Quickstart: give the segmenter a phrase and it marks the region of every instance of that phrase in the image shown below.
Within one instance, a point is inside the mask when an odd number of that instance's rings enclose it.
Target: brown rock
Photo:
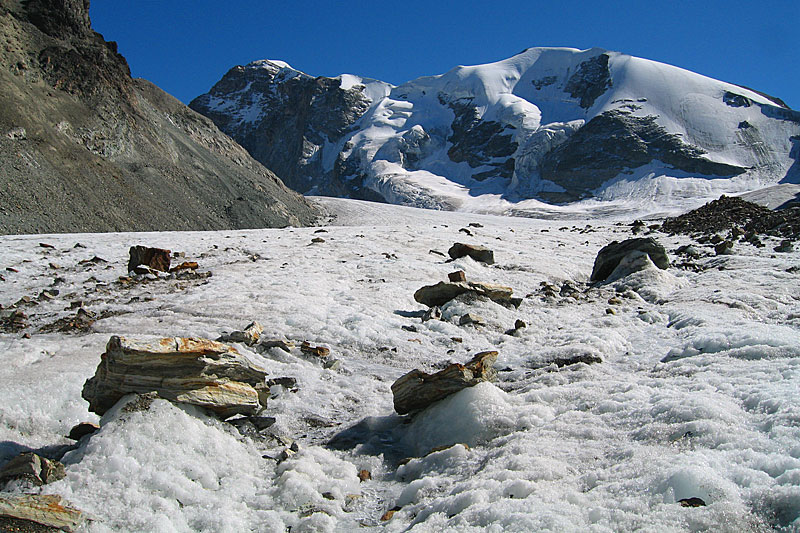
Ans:
[[[448,273],[448,277],[449,281],[454,282],[465,282],[466,280],[466,276],[464,271],[457,271],[449,274]]]
[[[160,398],[180,403],[187,403],[206,408],[223,418],[237,414],[252,415],[265,406],[259,399],[259,392],[255,387],[265,383],[267,372],[252,363],[231,346],[203,338],[164,338],[153,341],[143,341],[114,336],[109,341],[95,375],[84,383],[82,395],[90,404],[90,411],[102,415],[126,394],[155,392]]]
[[[132,246],[129,251],[130,256],[127,268],[129,272],[134,271],[137,266],[144,265],[151,269],[165,272],[169,271],[171,256],[171,250],[141,246]]]
[[[40,456],[32,452],[25,452],[13,458],[0,469],[0,486],[4,485],[10,481],[20,479],[30,482],[37,486],[39,486],[53,482],[63,478],[66,476],[64,465],[60,462],[51,460]]]
[[[83,513],[77,509],[72,507],[58,495],[26,494],[22,495],[12,494],[0,494],[0,527],[4,531],[48,531],[48,528],[70,532],[77,530],[85,521]],[[6,528],[10,524],[19,529]],[[37,530],[36,525],[44,526]]]
[[[373,479],[370,471],[366,469],[363,469],[359,471],[358,476],[361,482],[362,482]]]
[[[93,423],[87,422],[83,422],[74,426],[66,437],[72,440],[79,440],[84,436],[92,434],[100,429],[99,425]]]
[[[476,354],[471,360],[464,365],[458,364],[451,364],[441,371],[434,374],[428,374],[417,369],[413,370],[401,377],[392,384],[391,389],[393,393],[394,408],[398,414],[404,414],[423,409],[436,402],[463,389],[484,381],[493,381],[496,377],[496,372],[492,367],[499,353],[493,350]]]
[[[315,356],[320,358],[324,358],[328,357],[330,353],[330,349],[326,347],[322,346],[313,346],[307,342],[303,342],[300,348],[303,353],[309,355]]]
[[[455,243],[448,251],[449,256],[453,259],[456,259],[467,256],[471,257],[474,261],[482,262],[489,265],[494,264],[494,260],[493,251],[483,246],[472,245],[463,243]]]
[[[194,261],[185,261],[171,268],[170,267],[169,272],[175,272],[183,270],[195,270],[199,268],[199,264]]]

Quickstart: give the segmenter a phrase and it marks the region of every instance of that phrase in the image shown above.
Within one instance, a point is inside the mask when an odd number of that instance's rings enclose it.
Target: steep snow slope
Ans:
[[[263,434],[240,435],[234,427],[192,409],[157,401],[149,412],[105,416],[100,430],[65,457],[67,477],[40,490],[60,494],[94,518],[87,531],[336,531],[489,532],[512,531],[702,531],[743,532],[796,531],[800,524],[800,334],[800,302],[797,286],[800,252],[774,253],[777,239],[765,238],[765,249],[738,242],[732,255],[714,256],[710,245],[693,244],[702,252],[695,269],[646,270],[592,290],[586,284],[596,252],[611,240],[631,237],[630,228],[611,219],[554,221],[429,211],[329,198],[323,204],[338,216],[321,234],[317,228],[178,233],[0,236],[5,280],[0,285],[0,304],[7,305],[57,285],[60,294],[23,307],[29,318],[31,338],[0,331],[0,467],[23,449],[53,450],[74,423],[95,419],[80,396],[83,381],[94,374],[109,335],[214,337],[258,319],[268,338],[283,337],[329,347],[342,368],[328,369],[298,351],[238,349],[277,377],[295,377],[297,390],[275,387],[266,414],[277,422]],[[409,420],[393,413],[390,383],[413,367],[429,371],[484,350],[498,350],[499,381],[459,393]],[[524,302],[515,310],[488,301],[461,299],[443,305],[444,320],[420,321],[413,292],[461,268],[469,279],[509,285]],[[184,252],[214,275],[204,282],[158,281],[120,285],[129,245],[148,244]],[[39,329],[75,312],[68,303],[77,299],[100,318],[86,333],[47,332]],[[497,263],[491,267],[466,258],[450,262],[429,250],[445,251],[455,240],[492,247]],[[273,459],[281,450],[269,434],[297,440],[300,453],[279,464]],[[591,355],[603,362],[558,367],[554,359]],[[677,264],[676,248],[690,239],[657,234]],[[485,326],[458,326],[458,318],[469,311],[483,317]],[[706,507],[685,508],[677,500],[701,497]],[[528,325],[513,336],[505,333],[518,319]],[[361,484],[355,474],[365,467],[373,477]],[[389,521],[379,518],[395,505],[401,507]],[[422,457],[436,446],[462,444]],[[83,262],[97,255],[109,262]],[[543,282],[556,287],[550,296]]]
[[[207,115],[269,167],[303,177],[293,184],[302,192],[376,198],[395,203],[447,209],[524,211],[542,204],[523,201],[530,198],[563,203],[593,196],[606,200],[638,199],[674,204],[786,181],[795,182],[800,132],[800,114],[759,93],[664,64],[599,49],[531,48],[503,61],[484,65],[457,67],[442,75],[417,79],[396,87],[347,75],[336,78],[313,78],[279,62],[258,62],[232,69],[210,92],[195,99],[190,107]],[[337,117],[339,129],[321,128],[318,112]]]

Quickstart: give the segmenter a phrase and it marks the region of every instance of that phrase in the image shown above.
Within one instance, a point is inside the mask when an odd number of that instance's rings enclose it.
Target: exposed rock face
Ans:
[[[280,62],[260,61],[248,65],[234,67],[206,94],[192,100],[190,107],[212,119],[222,131],[234,137],[253,157],[278,173],[287,185],[300,192],[347,193],[358,197],[357,190],[341,181],[349,173],[347,159],[336,152],[338,142],[373,103],[364,92],[364,84],[343,89],[341,79],[311,76],[286,68]],[[337,160],[332,169],[323,169],[323,162],[325,158]],[[324,175],[323,184],[317,178]]]
[[[254,365],[232,347],[215,341],[197,338],[164,338],[150,342],[114,336],[109,341],[95,375],[84,383],[82,395],[90,404],[89,410],[102,415],[126,394],[154,392],[161,398],[180,403],[186,403],[206,408],[224,418],[237,414],[252,415],[265,406],[269,388],[265,385],[266,372]]]
[[[603,281],[609,278],[623,261],[629,260],[628,271],[636,270],[635,265],[644,265],[633,261],[635,257],[643,255],[649,257],[650,261],[662,270],[668,268],[670,264],[665,248],[652,238],[636,238],[626,240],[621,242],[615,241],[607,245],[600,250],[596,258],[590,280],[594,282]]]
[[[657,63],[599,49],[530,48],[511,58],[486,65],[457,67],[442,75],[419,78],[396,87],[350,75],[328,78],[310,76],[279,61],[259,61],[231,69],[219,83],[191,103],[192,108],[211,118],[219,127],[243,144],[256,158],[275,170],[299,191],[377,200],[440,209],[466,208],[471,196],[496,193],[512,201],[532,197],[554,202],[570,202],[595,194],[611,197],[642,188],[642,193],[670,195],[650,183],[651,178],[670,180],[670,192],[682,187],[682,177],[712,178],[711,185],[739,175],[760,182],[799,181],[797,139],[800,135],[800,114],[773,97]],[[633,184],[614,188],[615,183],[627,181]]]
[[[1,233],[27,233],[156,230],[202,230],[311,224],[317,213],[303,198],[287,189],[277,178],[207,120],[145,80],[131,78],[129,68],[114,44],[91,30],[87,0],[32,0],[25,2],[2,0],[0,7],[0,66],[0,225]]]
[[[70,532],[76,531],[86,520],[82,512],[72,506],[58,495],[28,494],[21,495],[15,494],[0,494],[0,527],[5,531],[26,531],[39,532],[59,530]]]
[[[496,377],[496,372],[492,367],[499,353],[495,351],[477,353],[467,364],[451,364],[444,369],[434,374],[429,374],[415,369],[396,380],[391,386],[395,411],[399,414],[405,414],[422,409],[456,392],[484,381],[493,381]]]
[[[662,127],[658,125],[654,116],[638,117],[626,111],[608,111],[592,119],[565,142],[548,153],[541,162],[541,176],[560,185],[571,195],[581,196],[598,187],[624,170],[639,167],[657,159],[679,170],[705,175],[730,177],[744,173],[744,168],[710,161],[702,157],[704,153],[701,149],[685,143],[676,134],[670,134]]]
[[[473,103],[473,99],[460,100],[453,102],[448,102],[441,96],[441,102],[451,108],[456,116],[451,124],[452,133],[447,140],[452,144],[447,153],[451,161],[457,163],[466,162],[473,168],[487,166],[493,169],[472,174],[473,179],[481,181],[494,176],[510,179],[515,167],[515,160],[512,156],[519,146],[515,141],[512,129],[509,125],[494,121],[482,120],[479,112]]]
[[[469,293],[488,298],[502,304],[510,304],[512,299],[513,289],[504,286],[486,283],[476,282],[440,282],[434,285],[422,287],[415,292],[414,297],[416,301],[430,307],[440,306],[462,294]]]
[[[579,99],[581,107],[588,109],[593,105],[596,99],[606,91],[612,85],[611,74],[608,67],[610,56],[604,53],[583,62],[579,65],[575,72],[569,79],[563,90],[571,95],[571,97]]]

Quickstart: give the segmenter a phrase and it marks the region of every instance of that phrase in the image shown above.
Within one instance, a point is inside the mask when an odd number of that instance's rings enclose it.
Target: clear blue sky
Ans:
[[[92,0],[90,12],[94,29],[119,44],[119,50],[127,58],[134,76],[146,78],[186,103],[206,91],[233,66],[259,59],[280,59],[309,74],[331,76],[350,73],[398,84],[420,76],[442,73],[457,65],[479,64],[504,59],[530,46],[600,47],[671,64],[721,80],[747,86],[783,99],[789,106],[800,110],[800,0],[695,0],[557,1],[507,0],[499,2],[414,0],[326,2],[322,1],[184,0]]]

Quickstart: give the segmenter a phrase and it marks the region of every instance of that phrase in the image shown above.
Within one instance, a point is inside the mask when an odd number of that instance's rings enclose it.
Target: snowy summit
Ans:
[[[334,78],[314,77],[275,61],[259,61],[232,69],[209,92],[195,99],[189,106],[207,116],[299,192],[370,199],[431,208],[503,213],[523,213],[544,208],[542,202],[565,203],[592,198],[619,205],[647,200],[659,205],[697,205],[698,199],[716,198],[721,193],[743,192],[778,183],[798,183],[798,146],[800,115],[778,99],[665,64],[600,49],[530,48],[508,59],[484,65],[459,66],[442,75],[421,78],[396,86],[347,74]]]

